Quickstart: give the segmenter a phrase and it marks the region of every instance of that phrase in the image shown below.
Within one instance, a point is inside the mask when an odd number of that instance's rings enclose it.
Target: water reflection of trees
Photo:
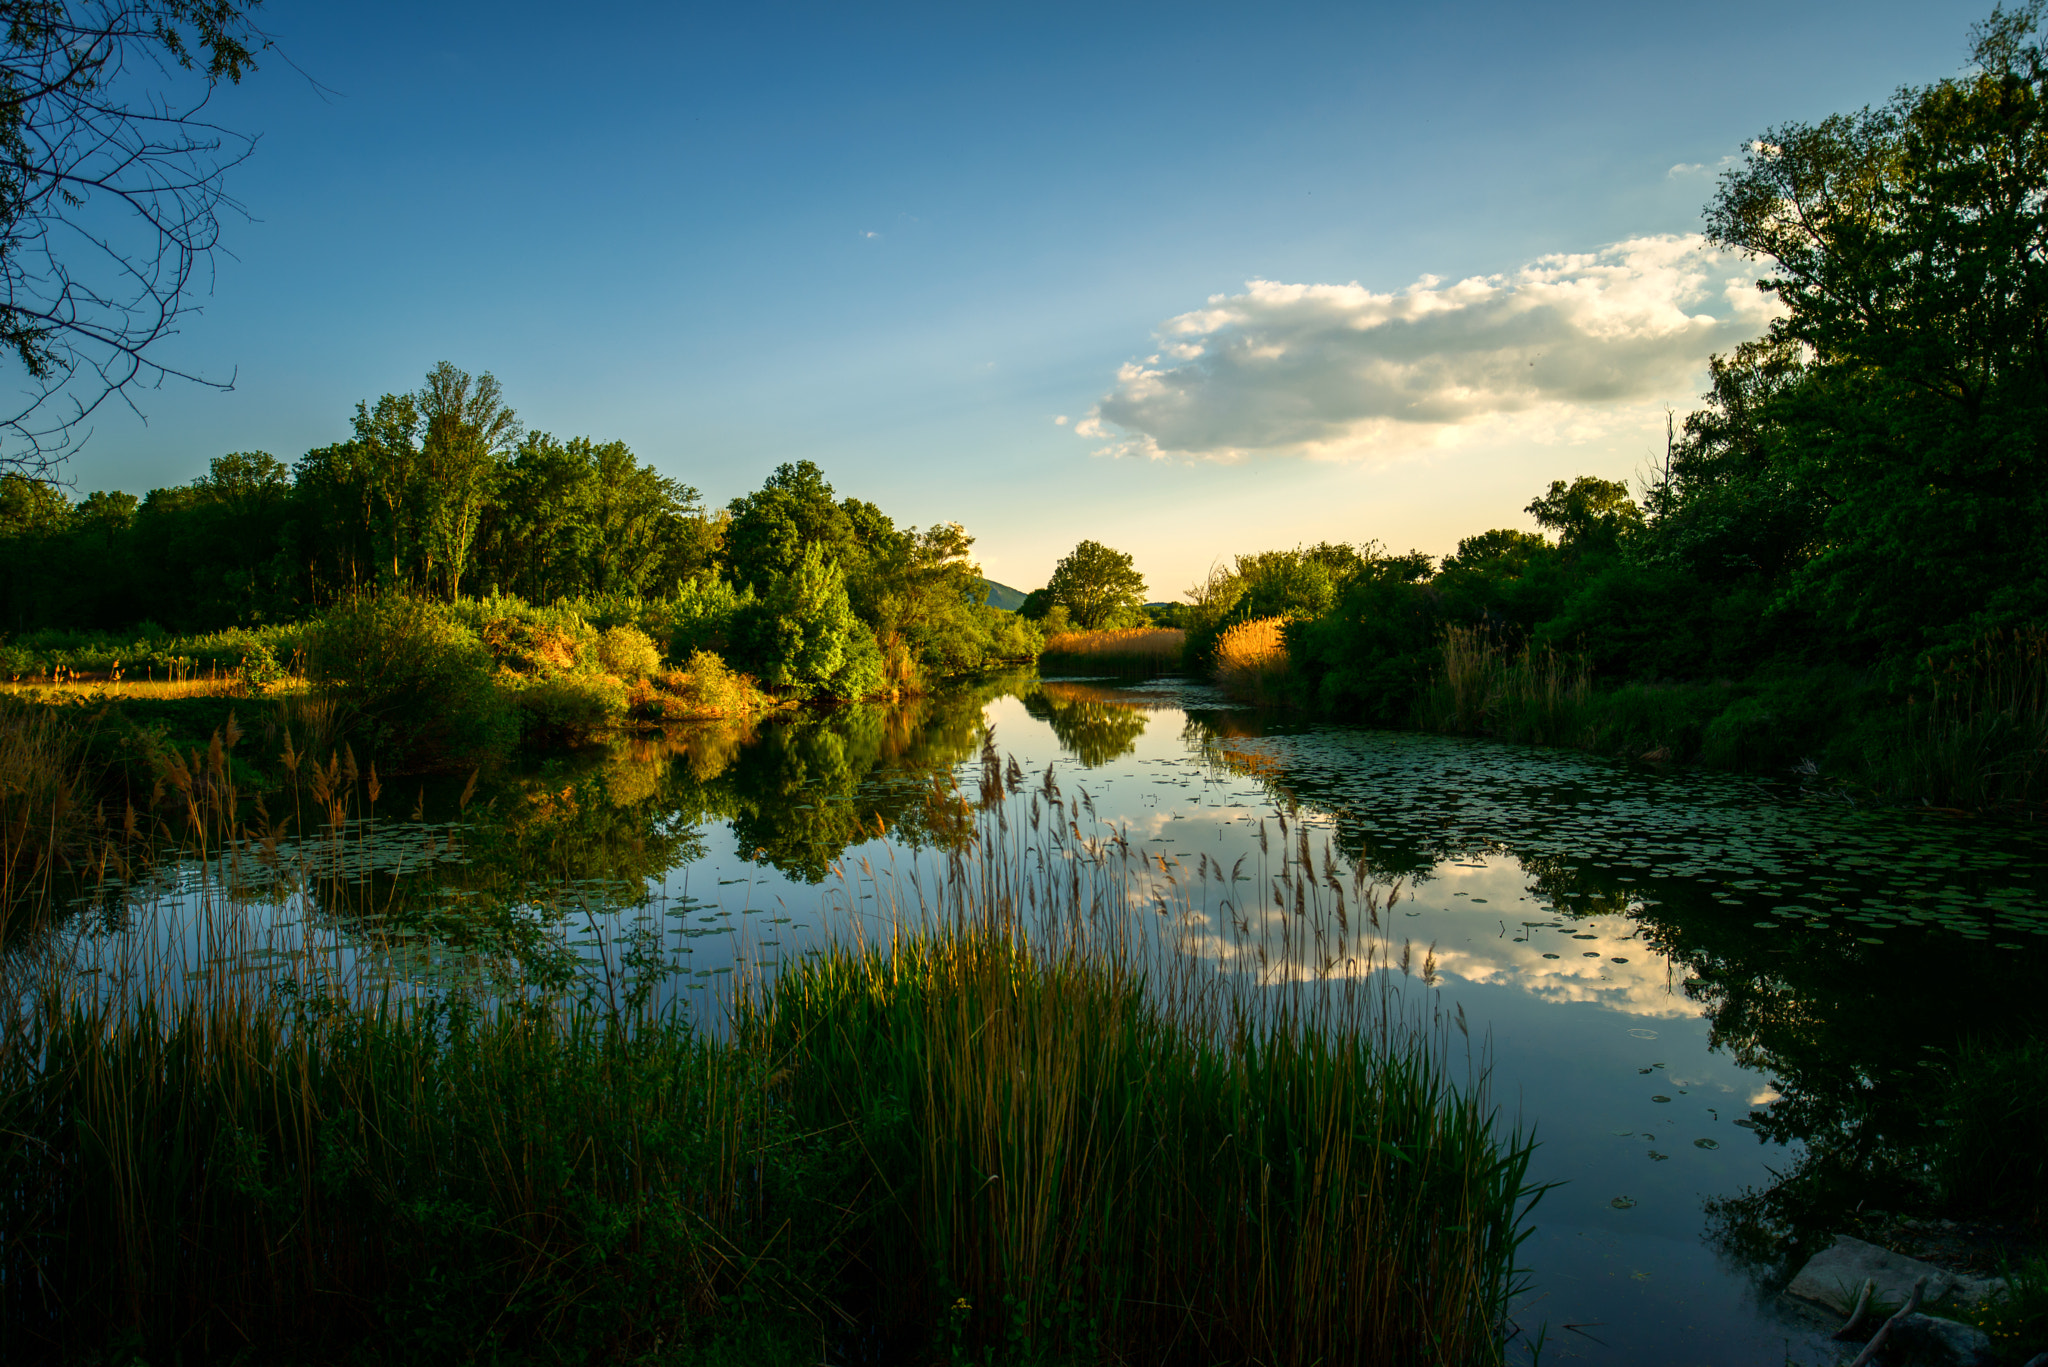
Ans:
[[[1100,767],[1133,752],[1149,721],[1148,709],[1111,690],[1064,682],[1047,682],[1020,695],[1028,713],[1048,726],[1061,746],[1085,767]]]
[[[2048,996],[2038,989],[2038,954],[2009,952],[1940,928],[1889,927],[1880,935],[1841,919],[1773,917],[1775,928],[1759,927],[1754,909],[1724,902],[1692,878],[1659,878],[1644,870],[1596,868],[1569,856],[1476,839],[1457,828],[1454,797],[1434,798],[1447,812],[1442,829],[1389,836],[1362,828],[1374,817],[1373,804],[1351,792],[1323,792],[1254,744],[1267,723],[1244,713],[1190,713],[1186,737],[1212,765],[1263,784],[1276,807],[1313,807],[1332,814],[1337,848],[1371,877],[1418,879],[1438,864],[1475,854],[1516,857],[1532,895],[1564,915],[1588,919],[1633,917],[1648,945],[1668,958],[1684,992],[1708,1020],[1710,1046],[1770,1080],[1776,1097],[1748,1119],[1758,1137],[1795,1146],[1798,1155],[1770,1187],[1708,1203],[1714,1235],[1737,1254],[1775,1259],[1804,1236],[1830,1234],[1856,1209],[1897,1208],[1925,1191],[1924,1161],[1941,1123],[1940,1104],[1952,1052],[1966,1040],[2038,1035],[2048,1023]],[[1414,793],[1388,792],[1389,807],[1408,807]]]
[[[702,852],[695,833],[710,822],[729,824],[741,855],[805,882],[820,881],[848,847],[887,833],[894,841],[914,847],[957,839],[943,820],[934,829],[930,791],[981,746],[983,709],[991,698],[1018,685],[1000,676],[981,684],[888,707],[852,707],[780,717],[750,725],[716,723],[674,730],[658,738],[636,738],[520,779],[499,796],[494,824],[515,842],[544,842],[556,862],[547,876],[558,882],[616,879],[640,888]],[[552,839],[543,832],[572,808],[581,823],[573,839]],[[544,818],[561,786],[571,790],[562,816]]]
[[[1751,1116],[1760,1136],[1804,1144],[1802,1157],[1771,1187],[1709,1204],[1718,1236],[1739,1252],[1762,1256],[1779,1253],[1787,1240],[1827,1234],[1854,1210],[1895,1208],[1925,1191],[1924,1160],[1940,1126],[1940,1104],[1952,1050],[1965,1041],[2039,1031],[2048,1020],[2032,959],[1945,931],[1894,929],[1866,944],[1852,926],[1788,924],[1764,933],[1697,892],[1645,911],[1646,939],[1684,972],[1684,990],[1709,1019],[1711,1045],[1772,1079],[1779,1098]]]

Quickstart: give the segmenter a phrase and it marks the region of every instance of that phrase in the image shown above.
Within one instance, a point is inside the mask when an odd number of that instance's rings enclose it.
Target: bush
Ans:
[[[307,673],[314,685],[350,706],[360,720],[360,728],[390,769],[417,770],[460,766],[500,755],[513,738],[514,726],[506,703],[493,685],[491,652],[447,607],[410,597],[388,594],[335,608],[317,622],[307,652]]]
[[[1953,1059],[1954,1072],[1943,1106],[1943,1132],[1935,1167],[1944,1196],[1956,1210],[1996,1213],[2036,1223],[2048,1218],[2048,1150],[2041,1141],[2048,1128],[2048,1097],[2040,1083],[2048,1067],[2048,1040],[2032,1038],[2013,1045],[1967,1044]]]
[[[661,653],[647,634],[634,626],[611,626],[599,637],[596,648],[597,660],[606,672],[628,681],[650,678],[660,669]]]
[[[629,699],[627,685],[611,675],[560,675],[528,682],[511,693],[511,701],[520,714],[522,735],[526,740],[553,740],[573,745],[585,743],[611,729],[625,716]]]
[[[660,681],[661,695],[649,700],[648,710],[658,718],[672,720],[725,717],[749,714],[768,705],[769,701],[747,676],[732,672],[717,655],[704,651],[693,653],[685,667],[668,671]]]
[[[536,606],[514,597],[495,596],[487,599],[465,600],[450,611],[474,631],[498,666],[517,675],[543,677],[593,670],[598,666],[599,634],[575,609],[565,606]]]
[[[736,629],[745,647],[741,658],[771,690],[799,699],[820,695],[856,699],[878,690],[884,682],[883,657],[872,631],[853,613],[840,567],[813,544],[792,572],[772,574],[766,593],[746,613]]]

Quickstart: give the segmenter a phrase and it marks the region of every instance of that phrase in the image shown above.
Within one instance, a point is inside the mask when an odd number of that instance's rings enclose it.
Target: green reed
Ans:
[[[1909,706],[1902,740],[1874,768],[1883,787],[1945,807],[1970,808],[2037,805],[2048,796],[2048,631],[2023,630],[1989,635],[1939,664],[1927,661],[1928,681]]]
[[[1589,662],[1582,656],[1562,655],[1548,648],[1523,647],[1519,652],[1481,629],[1453,626],[1444,631],[1438,674],[1417,703],[1415,724],[1426,730],[1492,735],[1507,739],[1550,745],[1590,746],[1586,713],[1592,690]]]
[[[934,851],[899,868],[848,868],[825,895],[851,912],[863,887],[880,907],[821,956],[737,986],[721,1024],[663,1003],[658,955],[607,953],[603,990],[559,993],[514,983],[426,992],[311,929],[281,968],[256,958],[248,889],[274,873],[284,818],[255,828],[209,775],[227,771],[212,755],[186,765],[184,845],[211,858],[192,940],[124,955],[23,944],[9,960],[0,1067],[0,1352],[10,1360],[442,1357],[514,1361],[679,1360],[745,1332],[799,1362],[848,1344],[918,1360],[1125,1362],[1498,1362],[1528,1202],[1528,1139],[1501,1127],[1485,1096],[1483,1066],[1455,1064],[1460,1021],[1399,990],[1416,957],[1379,928],[1389,894],[1338,873],[1330,851],[1287,822],[1251,870],[1146,856],[1047,773],[1034,787],[987,749],[979,794],[933,790]],[[348,818],[376,778],[294,752],[295,808],[317,842],[373,839]]]

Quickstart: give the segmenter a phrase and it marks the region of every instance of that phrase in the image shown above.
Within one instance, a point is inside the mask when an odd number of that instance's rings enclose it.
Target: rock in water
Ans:
[[[1917,1279],[1928,1278],[1923,1300],[1932,1303],[1948,1293],[1954,1281],[1952,1274],[1932,1264],[1909,1258],[1853,1237],[1837,1235],[1833,1244],[1810,1259],[1786,1289],[1789,1295],[1824,1305],[1847,1317],[1852,1310],[1865,1278],[1874,1281],[1877,1301],[1895,1307],[1905,1304]]]
[[[1990,1337],[1976,1327],[1953,1320],[1917,1313],[1900,1320],[1893,1331],[1893,1340],[1908,1348],[1914,1362],[1941,1367],[1990,1367],[1996,1361]]]

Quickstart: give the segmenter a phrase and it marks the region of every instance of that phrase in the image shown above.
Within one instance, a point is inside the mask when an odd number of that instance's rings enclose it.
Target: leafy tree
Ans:
[[[1559,534],[1559,551],[1568,564],[1592,557],[1611,556],[1619,550],[1624,540],[1642,527],[1643,512],[1631,497],[1625,483],[1582,475],[1571,482],[1553,481],[1547,492],[1527,505],[1527,510],[1541,526]]]
[[[2048,256],[2048,195],[2048,53],[2038,32],[2044,7],[2039,1],[1997,11],[1973,32],[1971,73],[1904,91],[1882,106],[1771,130],[1755,142],[1708,207],[1710,237],[1762,259],[1771,271],[1760,285],[1785,305],[1770,338],[1804,358],[1802,374],[1768,405],[1786,440],[1776,447],[1777,471],[1817,530],[1787,586],[1792,599],[1810,605],[1849,645],[1897,659],[2004,624],[2037,620],[2048,607],[2048,549],[2037,532],[2048,509]]]
[[[1075,625],[1082,630],[1100,630],[1142,613],[1146,585],[1143,576],[1135,569],[1133,557],[1091,540],[1082,540],[1056,567],[1045,588],[1054,603],[1066,607]]]
[[[731,501],[725,564],[736,582],[763,593],[773,575],[793,572],[811,547],[818,547],[851,577],[867,559],[862,537],[894,532],[870,505],[836,504],[832,487],[816,464],[806,460],[779,466],[756,492]]]
[[[774,572],[742,632],[743,663],[768,687],[803,698],[823,691],[846,697],[861,697],[881,684],[880,656],[872,634],[852,611],[841,570],[820,545],[810,545],[789,573]]]
[[[1757,575],[1776,581],[1820,552],[1824,508],[1797,472],[1798,458],[1789,447],[1788,403],[1806,377],[1806,364],[1797,342],[1768,338],[1740,345],[1734,354],[1710,358],[1711,385],[1704,407],[1686,418],[1683,435],[1672,444],[1667,468],[1645,496],[1651,558],[1723,586]]]
[[[385,394],[373,407],[359,402],[353,422],[355,441],[333,450],[346,465],[346,477],[361,482],[372,510],[372,540],[380,548],[380,567],[387,588],[411,584],[423,541],[419,520],[423,471],[418,442],[420,417],[416,399],[411,395]]]
[[[488,372],[474,378],[444,360],[430,370],[416,400],[421,432],[418,460],[418,501],[424,577],[430,584],[437,570],[449,600],[457,599],[484,510],[496,492],[502,465],[521,432],[515,413],[504,404],[500,384]]]

